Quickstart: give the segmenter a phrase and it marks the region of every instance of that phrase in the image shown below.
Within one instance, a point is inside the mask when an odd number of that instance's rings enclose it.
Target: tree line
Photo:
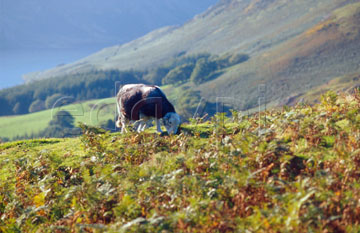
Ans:
[[[215,56],[205,53],[188,56],[183,55],[174,58],[164,64],[154,68],[142,71],[136,70],[123,71],[115,70],[101,70],[91,71],[84,73],[76,73],[54,78],[45,79],[1,90],[0,91],[0,116],[26,114],[52,108],[56,101],[63,96],[67,96],[71,97],[73,101],[80,101],[94,99],[106,98],[114,96],[116,91],[116,83],[122,84],[135,83],[145,83],[159,85],[167,85],[169,84],[177,86],[190,81],[196,85],[212,80],[222,74],[226,68],[243,62],[249,59],[249,56],[245,54],[228,54],[221,56]]]
[[[84,73],[74,74],[56,78],[45,79],[6,89],[0,91],[0,116],[24,114],[52,108],[53,104],[62,96],[70,96],[75,101],[105,98],[114,96],[116,83],[134,83],[145,82],[141,78],[142,73],[134,71],[123,71],[112,70],[108,71],[95,71]]]

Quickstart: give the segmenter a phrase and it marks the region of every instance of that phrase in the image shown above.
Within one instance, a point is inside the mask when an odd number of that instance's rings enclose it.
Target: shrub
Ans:
[[[209,59],[202,58],[198,60],[192,73],[190,79],[193,83],[198,84],[200,84],[208,80],[209,75],[214,71],[217,70],[217,66],[216,62],[212,61],[207,60]]]
[[[40,111],[45,109],[45,106],[44,101],[38,100],[36,100],[30,105],[29,110],[30,113]]]
[[[56,125],[65,128],[73,128],[74,126],[74,122],[75,118],[67,111],[61,110],[62,111],[58,111],[53,118],[49,123],[49,125]]]
[[[55,94],[54,94],[48,97],[45,102],[45,106],[47,109],[51,109],[54,105],[63,95],[62,95],[58,93],[57,93]]]
[[[190,63],[191,64],[185,64],[177,67],[171,70],[165,77],[162,81],[162,84],[166,85],[169,84],[178,85],[183,83],[189,80],[194,68],[194,65]]]

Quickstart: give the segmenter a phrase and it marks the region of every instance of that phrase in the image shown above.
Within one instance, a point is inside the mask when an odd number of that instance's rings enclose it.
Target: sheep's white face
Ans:
[[[176,134],[179,126],[180,124],[180,116],[176,113],[168,113],[164,116],[163,121],[163,122],[168,133],[169,134]]]

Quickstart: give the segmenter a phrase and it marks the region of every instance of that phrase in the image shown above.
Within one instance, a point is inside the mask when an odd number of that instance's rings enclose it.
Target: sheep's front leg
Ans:
[[[140,120],[134,121],[130,121],[130,123],[135,131],[137,131],[139,126],[141,123],[141,118]]]
[[[143,122],[142,127],[138,130],[140,130],[140,132],[146,131],[145,130],[147,127],[147,122],[145,122],[147,121]]]
[[[152,125],[152,121],[153,123],[154,118],[148,117],[145,119],[144,118],[144,123],[141,131],[143,131],[147,128],[151,127]]]
[[[136,124],[135,122],[134,127],[139,134],[142,130],[143,132],[144,125],[145,123],[143,119],[136,121]]]
[[[158,119],[156,119],[157,131],[160,133],[164,132],[161,130],[160,120]]]

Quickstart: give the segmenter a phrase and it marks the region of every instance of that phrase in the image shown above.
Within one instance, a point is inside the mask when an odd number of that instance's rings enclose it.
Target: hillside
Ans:
[[[241,64],[236,68],[230,70],[217,79],[196,88],[201,91],[203,97],[213,100],[218,96],[222,96],[225,89],[228,96],[237,98],[240,109],[244,109],[256,106],[259,95],[258,89],[260,85],[266,85],[266,90],[265,97],[267,102],[273,105],[281,105],[287,103],[288,99],[294,96],[303,95],[310,90],[315,89],[335,78],[349,75],[360,72],[360,63],[359,42],[360,36],[359,32],[360,28],[360,3],[356,3],[346,5],[337,9],[325,17],[319,22],[298,35],[281,43],[254,57],[246,63]]]
[[[213,56],[220,56],[242,53],[246,54],[250,57],[249,61],[220,70],[212,79],[200,84],[184,83],[180,89],[189,89],[200,93],[200,97],[213,104],[221,97],[226,97],[235,100],[227,104],[238,110],[245,110],[257,107],[259,95],[264,96],[263,102],[267,102],[269,106],[278,106],[286,103],[295,96],[303,95],[308,91],[315,89],[335,78],[359,72],[360,68],[360,53],[356,52],[359,48],[359,14],[360,10],[358,1],[346,1],[342,0],[328,1],[323,0],[317,1],[245,0],[247,1],[223,0],[204,13],[182,26],[161,28],[127,44],[106,48],[101,51],[74,63],[38,73],[29,75],[29,79],[56,77],[67,74],[98,70],[119,69],[136,69],[148,71],[157,67],[162,67],[172,59],[180,59],[206,52]],[[164,77],[160,75],[156,80],[160,80]],[[261,87],[265,93],[259,94]]]
[[[93,69],[133,69],[146,68],[160,64],[177,55],[186,53],[187,55],[202,52],[207,52],[215,54],[222,54],[228,52],[239,52],[250,53],[251,56],[261,53],[298,35],[322,20],[336,8],[352,1],[337,0],[331,1],[322,0],[318,1],[302,0],[288,1],[246,0],[242,1],[234,0],[221,0],[214,6],[204,13],[197,16],[189,22],[179,27],[167,27],[156,30],[143,37],[125,44],[107,48],[75,63],[34,74],[28,75],[27,79],[52,77],[74,72],[83,72]]]
[[[181,134],[170,136],[157,134],[150,130],[139,134],[129,133],[125,135],[104,133],[96,134],[93,129],[84,126],[84,135],[78,138],[29,140],[0,144],[0,232],[33,232],[37,231],[54,232],[212,232],[358,232],[360,228],[359,182],[360,156],[360,114],[360,96],[358,91],[351,95],[330,93],[322,96],[321,103],[313,106],[303,105],[264,112],[250,116],[243,116],[233,112],[232,118],[225,118],[221,113],[208,122],[194,122],[181,126]]]
[[[303,102],[312,104],[320,102],[319,101],[319,96],[329,91],[343,92],[347,92],[350,93],[354,91],[354,88],[360,88],[360,72],[357,72],[333,79],[322,85],[307,92],[294,96],[293,96],[288,99],[287,98],[286,104],[291,105],[292,105],[298,102]]]

